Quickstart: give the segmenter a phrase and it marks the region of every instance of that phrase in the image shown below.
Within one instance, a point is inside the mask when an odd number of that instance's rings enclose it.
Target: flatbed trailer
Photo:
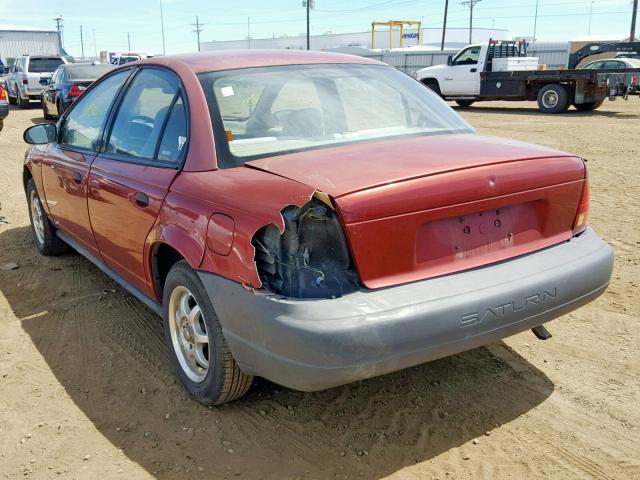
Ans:
[[[490,41],[489,43],[472,45],[462,50],[445,65],[425,68],[417,72],[417,79],[447,100],[453,100],[464,107],[478,101],[500,100],[517,101],[533,100],[538,102],[539,109],[544,113],[562,113],[572,105],[580,111],[589,111],[598,108],[606,98],[613,100],[619,97],[626,99],[630,96],[640,94],[640,68],[620,69],[575,69],[576,65],[590,54],[606,51],[629,51],[633,48],[640,50],[640,42],[629,42],[622,44],[589,45],[570,56],[569,65],[573,68],[546,70],[547,69],[492,71],[495,58],[526,59],[526,48],[524,42]]]

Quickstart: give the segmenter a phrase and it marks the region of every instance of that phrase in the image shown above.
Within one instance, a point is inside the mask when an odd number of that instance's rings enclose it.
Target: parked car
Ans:
[[[8,97],[7,93],[6,86],[4,79],[0,79],[0,132],[3,128],[3,124],[4,120],[9,114],[9,108]]]
[[[585,162],[575,155],[513,141],[481,136],[434,93],[392,67],[367,58],[317,52],[272,51],[236,51],[160,57],[117,68],[90,86],[57,123],[32,126],[23,135],[28,143],[49,145],[28,150],[23,175],[35,246],[44,255],[60,254],[70,247],[84,255],[164,319],[165,337],[176,372],[188,392],[203,403],[218,404],[243,396],[256,374],[296,390],[319,390],[390,372],[470,349],[531,328],[542,338],[548,336],[543,324],[593,300],[607,288],[613,265],[612,249],[587,225],[589,197]]]
[[[15,60],[6,79],[9,97],[9,101],[12,105],[17,103],[20,108],[24,108],[28,107],[31,100],[39,100],[43,87],[40,80],[50,78],[52,74],[58,66],[67,62],[63,57],[52,55],[24,55]]]
[[[134,54],[123,55],[119,55],[113,58],[113,59],[110,64],[117,65],[124,65],[124,64],[140,60],[142,58],[140,55]]]
[[[635,69],[640,68],[640,59],[636,58],[631,58],[617,57],[615,58],[604,59],[593,61],[577,68],[582,69],[592,69],[596,70],[609,69]]]
[[[50,79],[42,79],[41,82],[44,86],[41,96],[41,100],[44,118],[47,119],[58,117],[83,93],[90,84],[102,75],[116,67],[109,64],[62,64],[55,71]]]

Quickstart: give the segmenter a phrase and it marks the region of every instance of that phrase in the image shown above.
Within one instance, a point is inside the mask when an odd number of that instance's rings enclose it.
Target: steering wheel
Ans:
[[[142,115],[136,115],[138,116],[131,117],[130,122],[141,123],[146,124],[152,128],[153,128],[155,121],[156,120],[148,116]]]

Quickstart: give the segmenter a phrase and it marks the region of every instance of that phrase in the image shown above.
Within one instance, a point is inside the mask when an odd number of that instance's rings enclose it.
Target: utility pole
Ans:
[[[636,18],[637,14],[638,4],[638,0],[634,0],[633,7],[633,11],[631,24],[630,41],[633,42],[635,41]]]
[[[162,41],[163,51],[163,55],[166,54],[165,45],[165,34],[164,30],[163,13],[162,0],[159,1],[160,7],[160,11],[161,27]]]
[[[130,34],[130,32],[127,32],[128,49],[129,52],[131,52]]]
[[[59,15],[59,16],[53,19],[56,23],[57,32],[58,32],[60,50],[62,50],[63,46],[63,40],[62,36],[63,28],[63,20],[62,15]]]
[[[251,49],[251,40],[250,21],[250,17],[247,17],[247,33],[248,49]]]
[[[93,35],[94,51],[94,55],[97,60],[99,60],[98,58],[96,42],[95,29],[93,29]]]
[[[476,4],[483,0],[466,0],[468,1],[461,2],[460,5],[467,6],[469,7],[470,11],[469,33],[469,42],[471,45],[472,41],[473,19],[473,10]]]
[[[197,27],[193,31],[197,36],[198,52],[202,51],[201,50],[200,43],[200,34],[202,31],[201,27],[205,25],[200,23],[199,24],[199,19],[197,15],[196,17],[196,23],[191,25]]]
[[[442,34],[441,47],[441,51],[444,50],[445,39],[448,9],[448,0],[445,0],[445,5],[443,23]]]
[[[539,0],[536,0],[535,12],[534,21],[534,29],[533,36],[534,42],[536,38],[537,26],[538,10]]]
[[[80,33],[81,47],[82,59],[84,60],[85,55],[84,54],[83,34],[83,28],[81,24],[80,26]]]
[[[588,35],[590,35],[591,28],[591,24],[593,9],[594,0],[591,0],[590,5],[589,19],[588,26]]]
[[[303,0],[302,4],[306,9],[306,42],[307,50],[310,50],[310,10],[315,7],[315,0]]]

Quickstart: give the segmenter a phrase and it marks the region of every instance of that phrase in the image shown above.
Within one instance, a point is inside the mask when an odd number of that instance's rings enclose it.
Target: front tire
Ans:
[[[436,94],[441,97],[442,97],[441,89],[440,89],[438,81],[434,79],[427,79],[422,82],[426,87],[430,89]]]
[[[217,405],[238,399],[246,393],[252,384],[253,377],[242,372],[234,359],[223,335],[221,326],[208,295],[197,275],[185,261],[179,261],[171,269],[165,281],[163,299],[165,340],[169,348],[171,359],[177,374],[187,392],[198,401],[207,405]]]
[[[567,110],[569,106],[569,93],[566,87],[560,84],[549,84],[540,89],[537,97],[537,101],[539,109],[542,113],[553,114],[561,113]]]
[[[462,108],[467,108],[471,106],[474,102],[474,100],[456,100],[455,102]]]
[[[49,256],[59,255],[68,251],[68,247],[56,234],[55,230],[44,209],[39,196],[33,179],[29,179],[27,183],[26,192],[29,205],[29,212],[33,237],[38,250],[42,255]]]

